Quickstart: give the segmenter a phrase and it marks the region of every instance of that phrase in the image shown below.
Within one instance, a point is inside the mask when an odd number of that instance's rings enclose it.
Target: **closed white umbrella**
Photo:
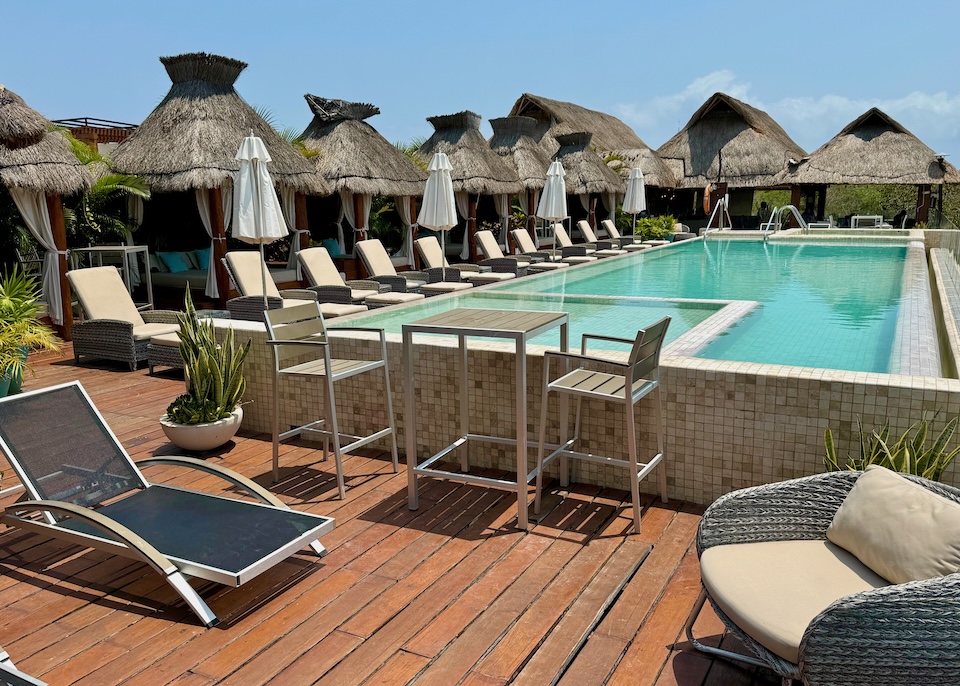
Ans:
[[[562,221],[567,217],[566,188],[564,179],[565,173],[563,166],[559,161],[555,160],[550,165],[547,171],[546,182],[537,209],[536,216],[549,222]]]
[[[623,204],[623,211],[629,214],[633,215],[633,227],[635,232],[636,219],[636,215],[646,211],[645,188],[644,179],[642,171],[639,167],[634,167],[629,174],[625,198]]]
[[[265,258],[263,246],[285,237],[288,230],[267,166],[272,159],[263,141],[252,133],[244,139],[235,157],[241,163],[234,189],[233,236],[241,241],[260,245],[262,286],[265,310],[267,306]]]
[[[426,182],[421,208],[417,219],[418,225],[441,233],[442,259],[446,261],[445,244],[445,235],[452,228],[457,225],[457,218],[456,205],[452,182],[451,172],[453,168],[446,154],[442,152],[436,152],[433,157],[428,167],[429,176]]]

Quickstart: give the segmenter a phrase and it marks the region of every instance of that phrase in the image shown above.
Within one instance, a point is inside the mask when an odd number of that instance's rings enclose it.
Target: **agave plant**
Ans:
[[[250,341],[241,346],[237,346],[233,330],[227,329],[222,343],[217,342],[215,330],[211,319],[198,319],[188,287],[185,299],[185,311],[179,315],[180,331],[180,352],[184,365],[187,393],[178,397],[167,409],[167,416],[171,421],[182,424],[196,424],[213,422],[229,417],[240,404],[245,388],[242,366],[250,348]]]
[[[59,352],[59,340],[51,329],[39,320],[41,309],[39,301],[40,289],[36,280],[15,267],[12,271],[5,274],[0,280],[0,378],[10,378],[19,380],[30,368],[27,362],[27,354],[32,350],[48,350]]]
[[[898,472],[921,476],[928,479],[938,481],[943,471],[960,452],[960,445],[947,453],[947,447],[958,425],[958,418],[951,419],[937,437],[930,449],[925,448],[929,430],[929,421],[925,412],[920,420],[909,427],[894,444],[890,444],[890,429],[888,421],[877,431],[866,434],[858,416],[857,422],[860,448],[860,457],[848,456],[842,467],[837,458],[832,432],[828,428],[824,434],[826,454],[824,460],[825,468],[829,471],[838,471],[844,469],[861,471],[874,463]]]

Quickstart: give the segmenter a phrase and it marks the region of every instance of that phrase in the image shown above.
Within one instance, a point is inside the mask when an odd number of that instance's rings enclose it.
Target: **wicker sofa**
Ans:
[[[687,635],[698,650],[767,667],[783,677],[785,685],[795,679],[807,684],[887,684],[936,685],[960,683],[960,575],[951,557],[960,549],[956,528],[933,523],[926,533],[946,548],[949,573],[898,583],[890,583],[848,551],[828,541],[828,528],[833,540],[838,512],[859,479],[868,472],[834,472],[732,492],[718,499],[704,512],[697,539],[704,588],[687,624]],[[692,627],[706,598],[724,623],[756,657],[751,658],[704,645],[692,636]],[[881,531],[892,526],[901,539],[924,538],[910,523],[909,506],[895,497],[884,500],[885,516],[873,516],[865,528]],[[903,474],[904,488],[917,490],[921,499],[935,493],[940,507],[956,520],[960,511],[960,490],[938,483]],[[792,642],[774,634],[790,621],[790,613],[800,613],[802,622]],[[865,552],[856,552],[882,570]]]

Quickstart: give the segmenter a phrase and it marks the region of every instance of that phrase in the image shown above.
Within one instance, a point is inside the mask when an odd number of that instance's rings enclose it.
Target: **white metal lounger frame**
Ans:
[[[47,686],[46,682],[40,680],[17,669],[5,649],[0,648],[0,686]]]
[[[318,518],[317,526],[239,572],[220,569],[191,561],[165,555],[150,543],[124,525],[92,509],[67,502],[45,500],[10,446],[0,436],[0,448],[19,477],[31,499],[18,502],[6,508],[0,522],[57,539],[142,561],[162,575],[207,627],[215,626],[219,621],[203,600],[187,581],[187,577],[194,577],[232,586],[239,586],[288,557],[306,544],[320,557],[327,553],[317,538],[334,527],[333,518],[298,513]],[[151,488],[138,466],[173,465],[195,469],[224,479],[239,489],[260,500],[263,504],[240,500],[248,506],[290,510],[288,506],[260,485],[231,470],[194,458],[168,456],[151,458],[133,462],[80,383],[76,381],[1,399],[0,404],[75,386],[85,399],[100,424],[139,480],[138,488]],[[58,526],[55,514],[65,515],[84,522],[102,532],[102,537]],[[184,489],[175,489],[206,497],[234,501],[238,500]],[[24,514],[39,511],[41,518],[28,518]]]

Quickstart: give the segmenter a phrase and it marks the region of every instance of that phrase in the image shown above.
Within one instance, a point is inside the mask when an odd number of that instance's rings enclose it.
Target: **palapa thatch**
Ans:
[[[115,171],[143,176],[155,192],[171,192],[218,187],[240,169],[235,156],[243,138],[252,132],[263,140],[272,158],[269,169],[275,184],[303,192],[324,195],[330,192],[321,176],[315,172],[311,163],[290,144],[282,139],[236,92],[233,84],[247,63],[201,52],[160,58],[173,83],[167,95],[132,135],[117,148],[113,155]]]
[[[660,147],[657,152],[676,177],[681,188],[703,188],[707,183],[724,182],[731,188],[772,188],[781,184],[780,178],[791,159],[800,160],[806,154],[768,114],[724,93],[714,93],[694,114],[683,129]]]
[[[621,176],[609,168],[591,147],[592,134],[588,132],[578,132],[558,136],[560,147],[554,158],[561,162],[564,168],[567,194],[599,194],[612,193],[623,194],[625,190],[625,181]]]
[[[872,108],[849,124],[833,138],[783,175],[784,182],[791,184],[911,184],[935,185],[960,182],[960,173],[899,123],[877,108]]]
[[[326,99],[308,93],[305,98],[315,117],[301,136],[305,147],[321,152],[312,159],[316,169],[330,184],[334,192],[345,190],[357,194],[374,194],[400,196],[422,196],[427,175],[401,151],[363,120],[380,113],[379,109],[369,104]]]
[[[546,172],[551,162],[551,155],[535,140],[537,121],[529,117],[513,116],[489,120],[494,133],[488,144],[492,150],[513,166],[524,188],[528,190],[540,190],[545,186]]]
[[[53,195],[68,196],[89,188],[92,183],[90,174],[72,152],[66,139],[62,133],[49,130],[50,123],[40,114],[25,104],[24,100],[9,90],[0,85],[0,166],[0,184],[6,187],[16,187]]]
[[[631,128],[614,116],[574,104],[525,93],[515,102],[509,116],[527,116],[536,120],[536,138],[552,156],[559,148],[557,136],[586,131],[593,134],[592,144],[602,157],[611,154],[624,158],[618,165],[626,174],[632,166],[638,166],[643,170],[646,186],[675,187],[676,179],[654,150],[641,140]]]
[[[464,111],[454,114],[430,117],[426,120],[434,126],[434,134],[418,149],[418,156],[428,164],[434,152],[442,151],[448,155],[453,168],[451,174],[455,191],[481,195],[515,194],[523,190],[515,169],[492,151],[479,129],[481,117],[473,112]]]

